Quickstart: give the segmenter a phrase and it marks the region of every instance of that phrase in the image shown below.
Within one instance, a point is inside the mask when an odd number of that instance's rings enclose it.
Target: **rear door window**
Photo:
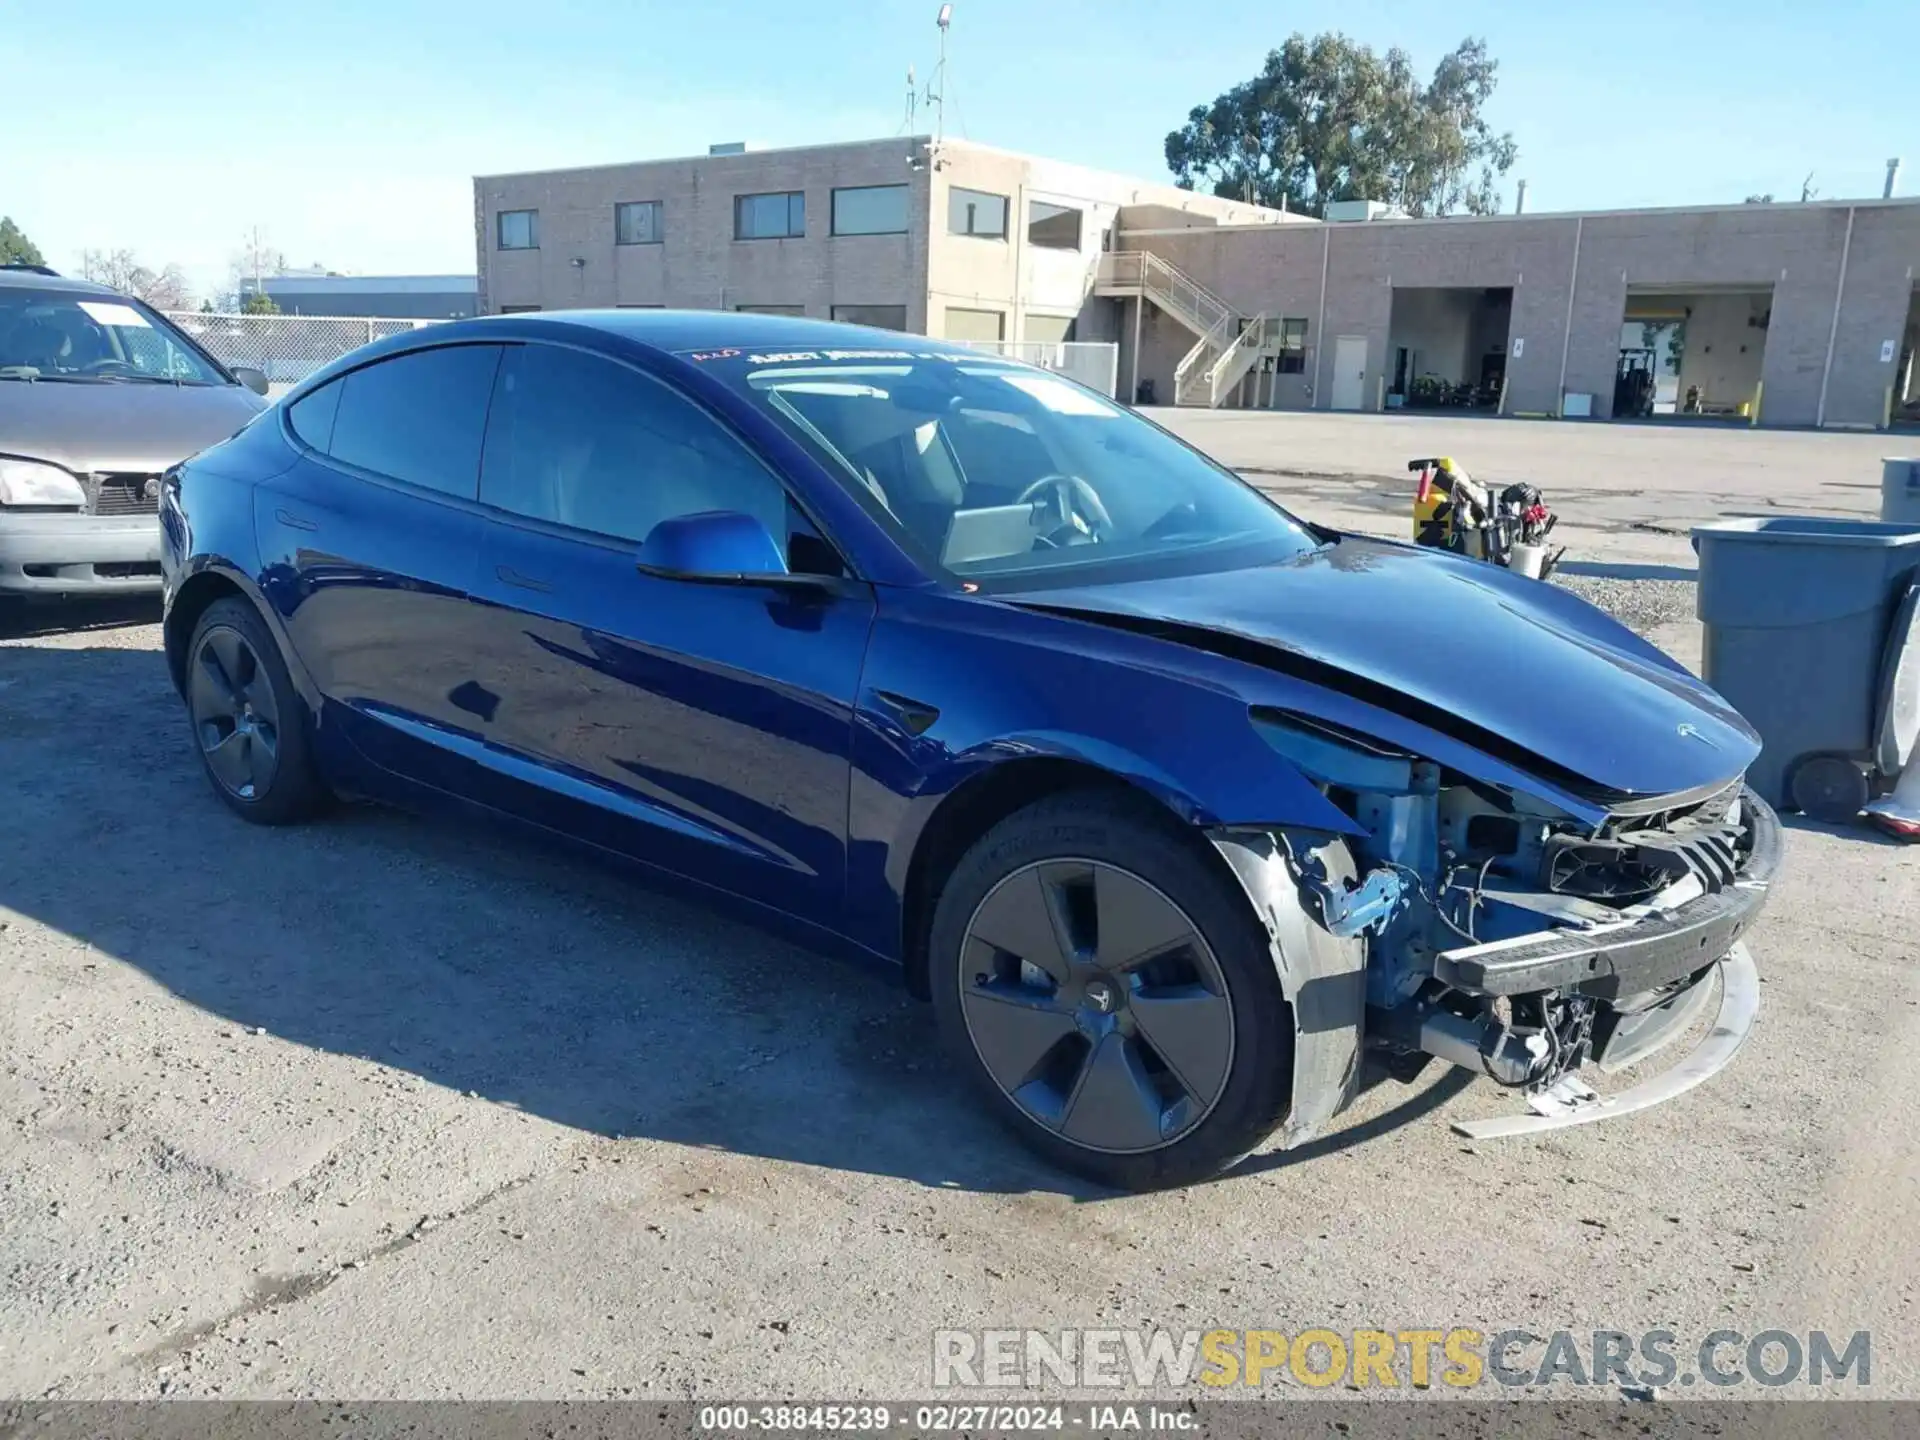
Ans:
[[[488,404],[500,358],[498,345],[463,345],[408,352],[349,373],[341,381],[328,452],[335,459],[403,482],[470,499],[476,497]]]

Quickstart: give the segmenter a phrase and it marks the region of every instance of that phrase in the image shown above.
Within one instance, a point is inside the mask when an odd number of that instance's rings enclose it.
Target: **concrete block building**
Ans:
[[[758,152],[724,145],[704,157],[476,178],[475,221],[481,312],[624,305],[761,310],[805,314],[972,341],[1107,341],[1117,346],[1120,394],[1160,402],[1370,411],[1437,406],[1537,415],[1722,417],[1770,425],[1876,427],[1920,416],[1920,201],[1893,200],[1411,220],[1366,203],[1340,207],[1353,220],[1322,222],[1137,179],[959,141],[921,137]]]

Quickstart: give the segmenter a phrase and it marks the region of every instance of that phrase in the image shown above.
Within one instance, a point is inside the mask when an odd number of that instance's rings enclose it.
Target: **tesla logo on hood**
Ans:
[[[1696,740],[1718,749],[1716,742],[1691,723],[1683,722],[1677,726],[1677,734],[1682,737]]]

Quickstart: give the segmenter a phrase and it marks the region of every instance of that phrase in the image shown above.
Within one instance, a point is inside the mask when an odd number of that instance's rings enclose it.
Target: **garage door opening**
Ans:
[[[1772,287],[1683,292],[1630,288],[1624,310],[1612,410],[1614,419],[1756,419],[1761,405],[1765,347],[1772,309]]]
[[[1896,362],[1889,415],[1890,422],[1905,427],[1911,426],[1920,427],[1920,285],[1916,285],[1910,304],[1902,337],[1897,346]]]
[[[1503,397],[1512,306],[1512,288],[1406,287],[1393,291],[1386,373],[1383,380],[1386,409],[1446,409],[1499,411]]]

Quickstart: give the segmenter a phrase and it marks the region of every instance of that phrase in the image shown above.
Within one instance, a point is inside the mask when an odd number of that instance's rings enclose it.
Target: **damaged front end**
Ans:
[[[1356,1076],[1330,1053],[1324,1002],[1298,1014],[1309,987],[1354,1007],[1348,1048],[1369,1050],[1398,1078],[1409,1080],[1436,1057],[1522,1094],[1534,1114],[1456,1127],[1479,1137],[1519,1133],[1642,1109],[1696,1084],[1726,1063],[1751,1028],[1758,982],[1739,939],[1757,916],[1778,861],[1781,839],[1775,815],[1735,777],[1693,794],[1616,800],[1579,818],[1547,799],[1474,778],[1315,718],[1282,711],[1255,711],[1254,722],[1267,741],[1319,787],[1364,833],[1342,839],[1299,832],[1222,831],[1213,838],[1274,932],[1276,959],[1297,1013],[1295,1115],[1286,1138],[1297,1143],[1351,1096]],[[1719,1019],[1698,1050],[1667,1074],[1602,1100],[1579,1077],[1585,1066],[1612,1072],[1645,1057],[1689,1028],[1718,990]],[[1309,950],[1274,927],[1291,905],[1325,938]]]

